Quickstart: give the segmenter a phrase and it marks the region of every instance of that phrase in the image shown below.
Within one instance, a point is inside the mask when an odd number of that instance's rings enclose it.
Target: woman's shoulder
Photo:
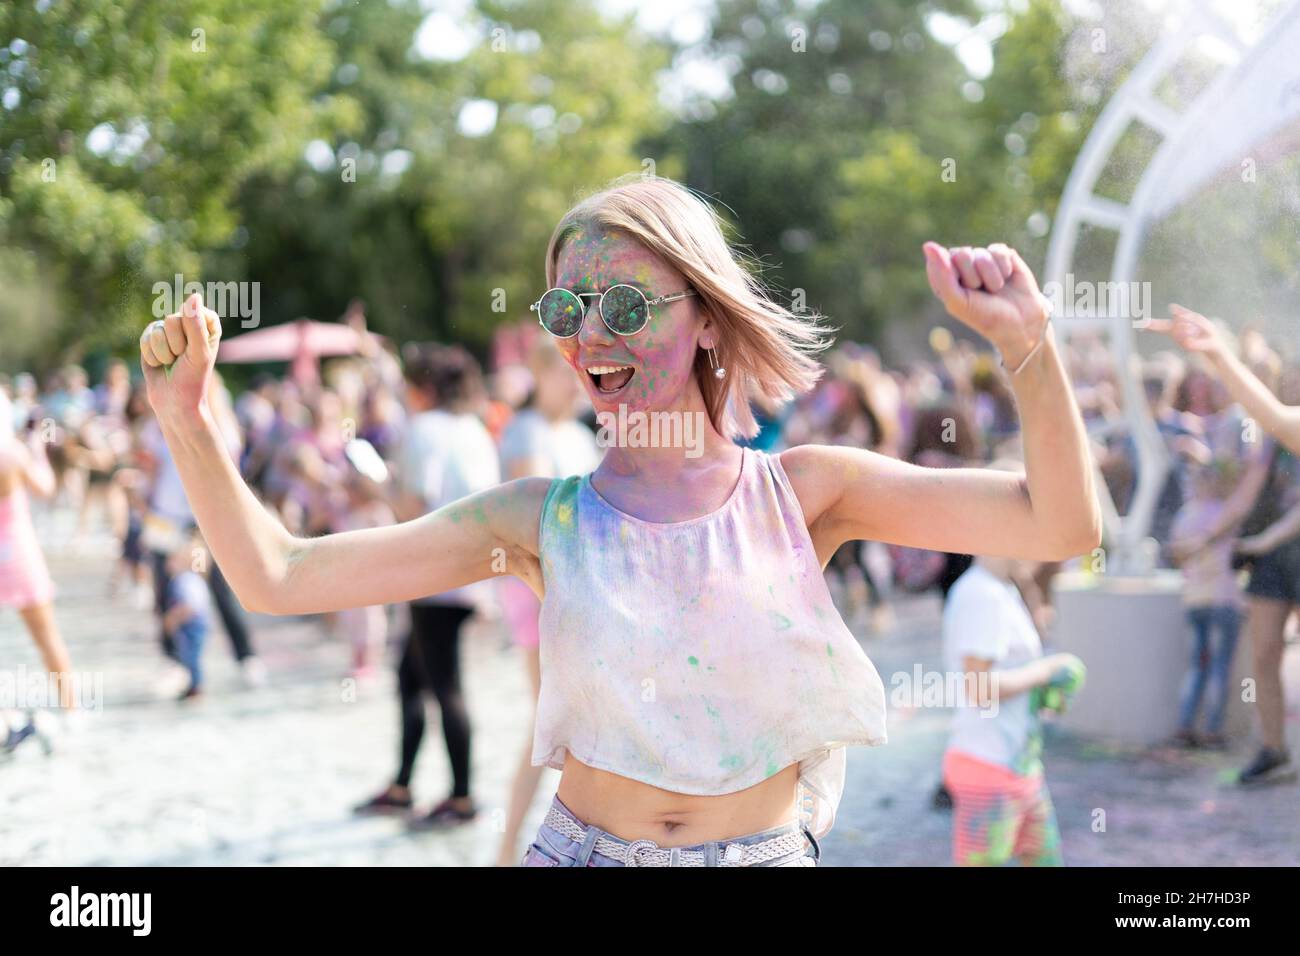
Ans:
[[[869,453],[851,447],[814,444],[803,444],[790,447],[775,453],[754,452],[762,458],[772,462],[776,471],[784,476],[797,500],[809,528],[820,518],[842,497],[848,476],[857,474],[872,460]]]
[[[560,480],[537,477],[523,477],[498,484],[476,496],[497,534],[534,555],[538,554],[538,534],[545,508]]]
[[[841,484],[846,475],[860,475],[864,470],[892,460],[877,453],[851,445],[801,444],[773,453],[756,452],[778,463],[793,484]]]

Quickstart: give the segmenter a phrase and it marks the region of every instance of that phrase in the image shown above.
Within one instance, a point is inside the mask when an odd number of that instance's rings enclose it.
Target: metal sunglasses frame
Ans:
[[[550,334],[556,338],[562,339],[571,338],[579,334],[589,311],[589,305],[584,300],[594,296],[599,298],[599,314],[606,327],[614,334],[626,337],[638,334],[649,324],[651,306],[670,303],[697,294],[696,290],[688,290],[678,293],[658,296],[653,299],[648,298],[640,288],[624,283],[618,283],[601,292],[591,292],[581,293],[560,287],[551,287],[536,302],[529,306],[529,310],[537,312],[539,324]],[[646,306],[646,322],[634,332],[620,332],[612,327],[603,312],[604,297],[610,291],[624,287],[631,289],[640,295]],[[549,293],[558,291],[567,293],[577,298],[582,307],[582,315],[577,329],[568,336],[558,335],[545,326],[542,320],[540,309],[541,302]]]

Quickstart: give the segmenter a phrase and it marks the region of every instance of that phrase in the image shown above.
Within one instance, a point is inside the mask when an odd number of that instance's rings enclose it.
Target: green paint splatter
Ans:
[[[691,666],[696,667],[699,665],[699,660],[694,656],[688,656],[688,662]]]

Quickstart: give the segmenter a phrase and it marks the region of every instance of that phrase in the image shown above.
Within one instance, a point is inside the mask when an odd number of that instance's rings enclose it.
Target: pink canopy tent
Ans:
[[[379,347],[384,338],[365,330],[364,323],[352,324],[329,323],[305,319],[300,319],[294,322],[255,330],[221,341],[218,354],[218,362],[243,363],[286,361],[291,363],[290,376],[298,384],[310,384],[319,380],[319,358],[324,357],[359,354],[367,338]]]

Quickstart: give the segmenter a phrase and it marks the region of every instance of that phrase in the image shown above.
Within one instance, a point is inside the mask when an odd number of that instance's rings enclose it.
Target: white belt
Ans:
[[[592,851],[630,867],[643,866],[708,866],[705,851],[676,848],[661,848],[651,840],[623,841],[603,833],[595,841]],[[795,830],[755,843],[744,844],[721,841],[716,866],[752,866],[798,852],[806,848],[806,838],[803,832]],[[584,844],[589,831],[552,805],[544,820],[544,825],[579,844]]]

